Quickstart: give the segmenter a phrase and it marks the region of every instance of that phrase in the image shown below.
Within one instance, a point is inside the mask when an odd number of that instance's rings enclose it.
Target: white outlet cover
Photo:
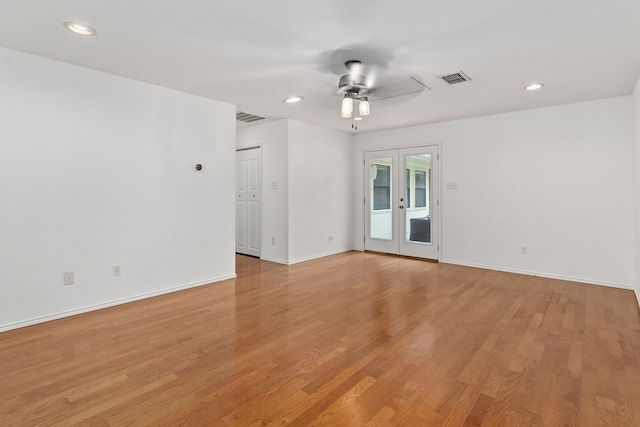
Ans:
[[[68,272],[64,272],[64,277],[63,281],[64,285],[74,285],[75,275],[73,271],[66,271]]]

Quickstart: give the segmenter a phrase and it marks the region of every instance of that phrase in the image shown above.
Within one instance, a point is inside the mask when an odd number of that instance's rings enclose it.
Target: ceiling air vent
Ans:
[[[439,76],[437,77],[449,85],[451,85],[468,81],[472,80],[471,79],[461,71],[460,72],[444,75]]]
[[[242,122],[249,123],[265,119],[265,117],[263,117],[247,113],[240,111],[239,110],[236,114],[236,120]]]
[[[429,88],[414,78],[412,77],[402,79],[380,84],[374,88],[372,93],[368,96],[369,100],[375,101],[422,91]]]

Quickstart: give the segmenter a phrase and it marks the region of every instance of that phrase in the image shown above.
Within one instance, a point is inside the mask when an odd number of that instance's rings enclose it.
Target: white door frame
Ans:
[[[440,159],[441,143],[432,143],[424,146],[401,147],[385,150],[379,150],[365,151],[363,160],[364,170],[365,203],[364,208],[364,249],[374,251],[423,258],[440,260],[441,213],[440,200],[441,196],[440,173]],[[431,243],[405,242],[405,231],[407,219],[405,207],[403,182],[406,167],[405,162],[407,155],[422,154],[428,152],[432,154],[430,187]],[[370,233],[372,220],[371,209],[372,198],[371,191],[371,160],[381,158],[390,159],[392,167],[391,173],[392,177],[390,211],[383,211],[380,215],[392,215],[391,235],[378,238],[372,238]]]
[[[259,257],[261,256],[263,204],[262,161],[262,150],[260,145],[255,146],[236,148],[236,230],[236,252],[239,253]],[[237,159],[238,153],[257,150],[258,168],[256,179],[258,179],[257,188],[253,189],[248,188],[242,192],[238,188],[238,166]],[[250,227],[252,223],[251,218],[250,204],[257,202],[257,211],[253,213],[258,216],[255,226],[256,228],[254,238],[252,243],[251,234],[254,230]],[[250,216],[245,218],[245,225],[238,224],[238,203],[247,202],[247,208],[245,212],[245,216]],[[238,234],[240,226],[244,227],[243,233],[246,233],[246,240],[244,245],[238,245]]]

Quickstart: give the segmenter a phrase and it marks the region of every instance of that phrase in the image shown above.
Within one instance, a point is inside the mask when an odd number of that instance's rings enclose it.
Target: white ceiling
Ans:
[[[366,64],[376,63],[377,83],[413,76],[432,90],[371,103],[372,114],[360,123],[360,132],[491,114],[630,94],[640,74],[640,0],[482,0],[439,1],[429,0],[325,0],[312,2],[301,0],[107,0],[0,0],[0,45],[18,50],[235,104],[239,110],[271,118],[288,117],[344,131],[351,131],[351,121],[340,117],[340,97],[336,94],[339,75],[346,74],[341,62],[347,59],[360,59]],[[91,25],[99,31],[95,37],[81,37],[68,32],[61,23],[74,20]],[[473,81],[449,86],[436,77],[460,71],[466,73]],[[529,82],[544,82],[544,88],[531,93],[522,89]],[[301,103],[290,105],[281,101],[292,94],[306,97]]]

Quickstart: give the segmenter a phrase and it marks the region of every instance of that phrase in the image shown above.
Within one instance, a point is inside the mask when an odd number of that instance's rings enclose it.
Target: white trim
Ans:
[[[280,264],[289,265],[289,263],[288,261],[274,258],[264,257],[260,257],[260,260],[277,263]]]
[[[436,163],[437,161],[438,198],[436,205],[439,220],[437,225],[438,229],[438,241],[435,243],[438,245],[437,249],[438,259],[437,257],[438,262],[442,262],[443,246],[444,241],[443,230],[443,223],[445,220],[442,213],[443,199],[443,183],[442,176],[443,170],[441,158],[444,155],[443,150],[443,145],[442,140],[440,140],[431,144],[437,146],[437,152]]]
[[[257,145],[236,148],[236,152],[234,173],[237,174],[237,155],[241,152],[253,150],[259,150],[259,178],[260,182],[259,189],[259,208],[258,241],[259,239],[257,253],[250,253],[238,252],[238,247],[234,237],[235,246],[234,246],[236,253],[249,256],[254,256],[260,258],[262,254],[263,240],[263,211],[265,192],[264,186],[263,161],[263,156],[262,145],[261,143]],[[234,202],[234,233],[237,233],[238,224],[236,223],[237,217],[237,204]],[[235,198],[238,191],[236,182],[234,185]],[[248,244],[246,252],[251,252]],[[250,241],[250,237],[246,240]]]
[[[260,143],[259,145],[253,146],[242,147],[236,148],[236,152],[245,151],[256,149],[260,149],[261,147]]]
[[[299,263],[316,259],[341,253],[348,252],[352,250],[353,249],[347,248],[343,248],[345,249],[339,249],[321,254],[314,255],[309,257],[301,258],[294,260],[290,260],[287,265],[291,265]]]
[[[522,270],[505,268],[501,267],[463,262],[454,260],[440,260],[441,263],[458,265],[463,266],[498,271],[545,278],[566,281],[584,284],[602,286],[613,288],[625,289],[626,290],[634,290],[633,286],[626,284],[615,283],[609,282],[605,282],[584,278],[579,278],[538,272],[534,272]]]
[[[123,304],[166,294],[183,290],[236,278],[236,274],[208,279],[200,281],[156,291],[141,294],[134,296],[102,303],[79,308],[61,312],[50,315],[44,316],[4,325],[0,325],[0,332],[5,332],[11,330],[33,325],[59,319]]]

